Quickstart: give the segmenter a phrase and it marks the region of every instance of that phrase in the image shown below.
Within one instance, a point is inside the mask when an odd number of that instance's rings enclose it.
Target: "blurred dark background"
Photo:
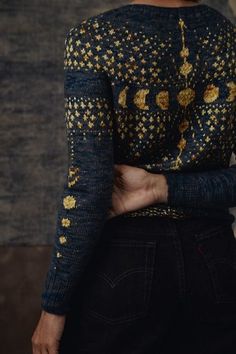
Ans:
[[[85,18],[128,3],[130,1],[110,0],[43,0],[0,0],[0,77],[1,83],[0,106],[1,121],[0,135],[1,162],[0,175],[0,223],[1,227],[0,248],[0,348],[1,354],[31,354],[31,336],[40,315],[40,299],[42,283],[47,269],[55,230],[57,206],[66,170],[67,158],[66,134],[64,125],[63,74],[63,53],[65,36],[69,29]],[[236,0],[211,0],[203,2],[216,8],[233,21],[236,22]]]

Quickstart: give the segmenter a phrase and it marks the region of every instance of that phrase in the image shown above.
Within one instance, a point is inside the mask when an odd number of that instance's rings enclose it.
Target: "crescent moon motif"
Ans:
[[[118,98],[118,102],[123,108],[127,108],[127,102],[126,104],[127,99],[127,95],[128,87],[127,85],[125,88],[120,91]]]

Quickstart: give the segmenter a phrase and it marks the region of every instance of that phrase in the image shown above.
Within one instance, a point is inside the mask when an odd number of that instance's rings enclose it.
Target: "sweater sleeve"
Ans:
[[[185,206],[195,208],[207,208],[218,209],[236,207],[236,162],[227,168],[223,168],[219,169],[200,172],[171,172],[165,171],[161,173],[166,177],[168,188],[168,193],[167,204],[173,206]],[[234,143],[234,147],[233,151],[236,157],[236,136],[235,134]],[[233,129],[236,134],[236,123],[234,123],[235,127]],[[235,112],[235,105],[234,108],[234,116],[236,119]]]
[[[180,173],[175,172],[173,173],[163,173],[166,177],[168,188],[168,195],[167,204],[171,206],[185,206],[195,208],[207,208],[218,209],[236,207],[236,163],[227,168],[202,172]]]
[[[108,215],[108,210],[112,202],[113,174],[113,166],[112,111],[113,107],[112,90],[107,76],[99,62],[99,57],[85,21],[71,29],[65,38],[64,66],[65,77],[64,86],[65,121],[68,145],[68,170],[60,200],[57,215],[57,223],[50,264],[43,287],[41,307],[47,312],[57,314],[66,314],[70,307],[70,301],[72,293],[89,261]]]

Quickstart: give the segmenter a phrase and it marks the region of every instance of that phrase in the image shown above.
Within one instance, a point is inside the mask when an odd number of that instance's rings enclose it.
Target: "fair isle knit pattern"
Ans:
[[[236,27],[221,14],[205,4],[186,8],[167,8],[141,4],[129,4],[83,20],[68,31],[65,42],[64,62],[65,78],[65,122],[68,140],[68,175],[64,185],[58,212],[55,241],[42,295],[42,308],[51,313],[64,314],[69,310],[71,296],[92,255],[98,242],[112,202],[113,164],[127,164],[143,168],[153,173],[165,174],[168,184],[168,203],[158,203],[145,208],[124,214],[123,217],[153,216],[157,215],[175,218],[185,218],[194,215],[232,219],[227,208],[236,206],[236,165],[229,167],[230,156],[236,151],[236,116],[235,111],[236,89],[235,45],[236,41]]]

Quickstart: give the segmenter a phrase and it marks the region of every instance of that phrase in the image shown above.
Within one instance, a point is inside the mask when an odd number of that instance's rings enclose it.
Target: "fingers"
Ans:
[[[32,347],[32,354],[58,354],[59,350],[59,343],[56,341],[50,343],[47,341],[43,341],[39,339],[41,338],[37,335],[37,331],[32,337],[31,339]]]
[[[40,354],[50,354],[50,352],[45,348],[41,350]]]
[[[39,344],[33,343],[32,348],[32,353],[35,354],[57,354],[59,353],[58,348],[59,347],[54,344],[52,345],[43,344]]]
[[[65,319],[65,315],[61,316],[56,315],[52,314],[42,311],[40,319],[33,334],[31,339],[32,345],[33,354],[58,354],[59,350],[59,342],[64,329]]]
[[[59,350],[58,352],[58,347],[54,344],[55,345],[48,346],[47,350],[48,351],[44,353],[44,352],[41,354],[58,354]]]

